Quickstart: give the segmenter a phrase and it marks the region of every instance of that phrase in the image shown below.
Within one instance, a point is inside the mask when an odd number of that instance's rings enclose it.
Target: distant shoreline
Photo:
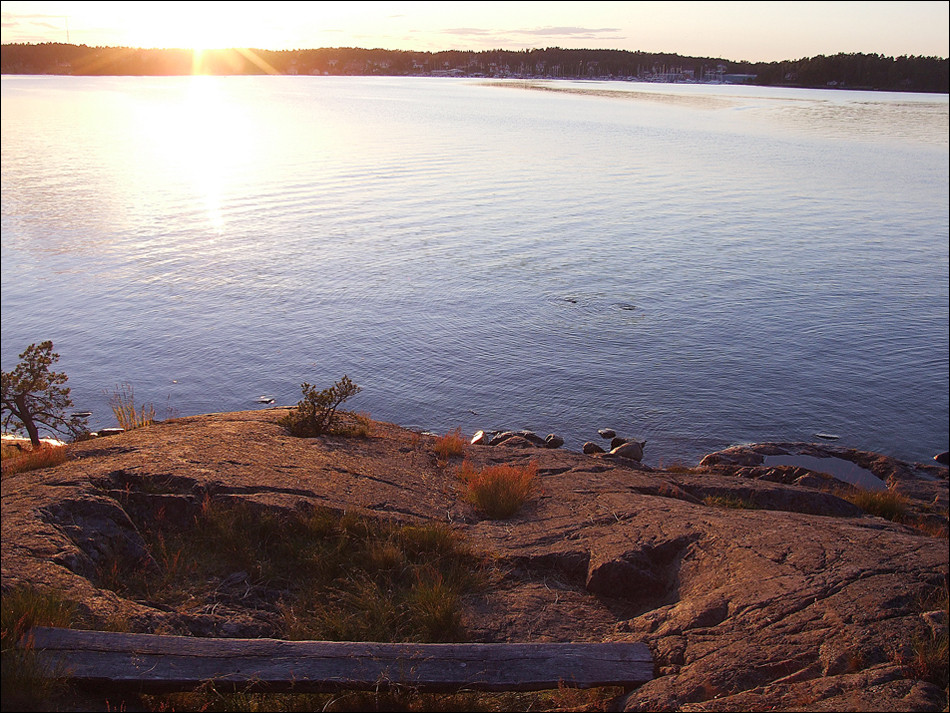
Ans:
[[[228,49],[208,50],[101,47],[56,43],[37,44],[3,44],[0,73],[7,75],[116,76],[189,76],[194,74],[224,76],[261,75],[296,76],[412,76],[511,79],[554,79],[672,83],[735,84],[796,88],[931,93],[950,94],[950,58],[915,56],[889,57],[872,53],[839,54],[773,62],[750,62],[623,50],[546,48],[521,51],[505,50],[423,52],[354,48],[325,48],[292,50]]]

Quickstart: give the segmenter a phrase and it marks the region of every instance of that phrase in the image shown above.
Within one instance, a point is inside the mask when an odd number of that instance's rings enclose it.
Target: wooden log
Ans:
[[[206,638],[77,630],[35,627],[20,644],[31,648],[48,676],[65,676],[76,684],[152,693],[192,690],[208,682],[219,690],[227,690],[310,693],[349,689],[371,690],[404,687],[426,692],[485,691],[528,691],[567,687],[621,686],[628,689],[652,679],[653,667],[650,651],[643,643],[507,643],[433,644],[342,642]]]

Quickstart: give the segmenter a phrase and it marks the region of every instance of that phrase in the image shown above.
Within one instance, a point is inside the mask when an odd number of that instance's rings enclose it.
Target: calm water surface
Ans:
[[[694,462],[706,452],[750,440],[814,440],[817,433],[837,434],[841,444],[921,461],[948,447],[948,96],[595,82],[495,83],[452,79],[275,77],[191,78],[4,77],[2,81],[2,364],[9,370],[28,343],[52,339],[79,409],[93,411],[92,426],[114,426],[107,395],[121,382],[133,384],[137,401],[153,403],[159,416],[257,408],[261,394],[294,404],[302,381],[328,386],[345,373],[365,389],[348,406],[382,420],[438,431],[510,427],[560,433],[574,450],[604,427],[647,440],[646,463]]]

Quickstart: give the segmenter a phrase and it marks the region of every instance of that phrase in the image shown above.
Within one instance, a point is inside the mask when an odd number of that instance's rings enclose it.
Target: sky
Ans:
[[[547,47],[636,50],[757,62],[856,52],[896,55],[950,56],[950,2],[352,2],[268,2],[247,0],[231,2],[2,2],[2,43],[67,42],[97,46],[293,49],[328,47],[355,47],[427,51],[507,49],[516,50]]]

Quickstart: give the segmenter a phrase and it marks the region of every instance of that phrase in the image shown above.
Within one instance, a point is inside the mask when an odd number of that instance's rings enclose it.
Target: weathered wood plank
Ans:
[[[523,643],[423,644],[350,642],[288,641],[269,639],[222,639],[90,631],[37,627],[30,634],[37,658],[50,674],[66,675],[77,683],[153,692],[190,690],[210,681],[217,687],[250,690],[317,692],[344,689],[373,689],[404,685],[421,691],[448,692],[464,689],[491,691],[525,691],[555,688],[560,684],[573,687],[620,686],[628,688],[652,679],[653,667],[650,651],[643,643]]]

